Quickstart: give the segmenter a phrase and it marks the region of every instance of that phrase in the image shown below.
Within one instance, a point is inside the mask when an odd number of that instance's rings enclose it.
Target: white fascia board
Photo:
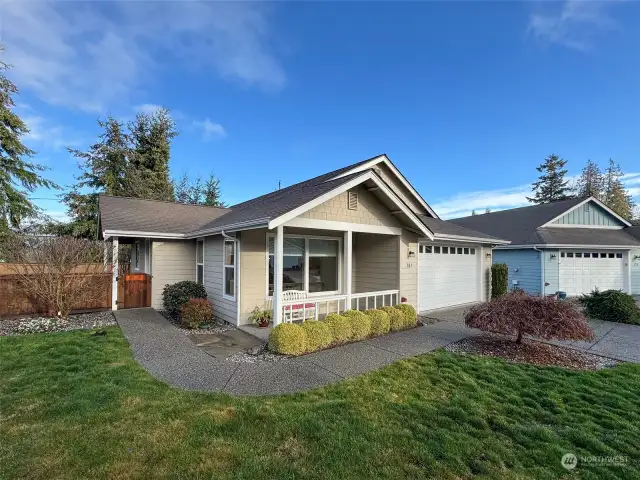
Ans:
[[[333,180],[362,171],[368,170],[380,163],[384,163],[394,174],[399,181],[409,190],[417,201],[421,205],[435,218],[440,218],[430,206],[426,202],[417,191],[406,179],[402,174],[393,164],[387,156],[382,154],[361,165],[330,179]]]
[[[163,238],[167,239],[182,238],[186,238],[186,234],[174,233],[152,232],[135,231],[113,230],[105,230],[101,233],[103,233],[104,240],[111,237],[119,237],[154,238]]]
[[[346,222],[309,219],[297,217],[290,220],[283,225],[289,227],[309,228],[316,229],[342,231],[349,231],[365,233],[370,233],[392,235],[402,235],[402,228],[396,227],[381,226]]]
[[[219,234],[223,231],[229,232],[262,228],[267,228],[268,224],[268,218],[262,218],[249,221],[239,222],[209,229],[205,229],[189,233],[185,238],[195,238],[200,236],[215,235]]]
[[[366,172],[307,203],[270,221],[268,225],[268,229],[272,229],[285,224],[305,212],[354,187],[368,180],[370,180],[376,184],[402,212],[406,214],[409,218],[420,231],[423,234],[433,240],[433,234],[419,219],[397,196],[378,176],[371,171]]]
[[[587,203],[592,201],[616,218],[621,221],[624,225],[628,227],[632,226],[632,224],[616,213],[598,199],[594,197],[589,197],[584,200],[578,204],[571,208],[570,208],[559,215],[553,218],[546,223],[537,228],[549,227],[552,223],[568,213],[582,206]],[[585,228],[591,228],[591,226],[586,226]]]
[[[504,240],[499,240],[494,238],[488,239],[490,238],[476,237],[464,236],[445,234],[439,234],[434,234],[436,240],[466,241],[470,242],[490,244],[497,245],[508,245],[512,242]]]
[[[538,244],[534,245],[511,245],[494,247],[498,250],[523,249],[533,249],[537,248],[542,249],[573,249],[592,250],[590,249],[599,250],[610,250],[615,249],[628,250],[638,248],[638,246],[626,245],[587,245],[565,244]]]
[[[624,226],[616,226],[594,225],[570,224],[551,224],[546,226],[543,228],[577,228],[584,229],[617,230],[621,230],[625,228]]]

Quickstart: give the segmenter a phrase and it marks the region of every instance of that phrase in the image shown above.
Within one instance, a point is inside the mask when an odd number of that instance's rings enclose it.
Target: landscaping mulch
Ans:
[[[232,330],[237,327],[230,324],[225,324],[216,322],[212,322],[208,324],[203,324],[200,328],[194,329],[190,329],[183,326],[178,319],[175,319],[169,315],[167,311],[157,311],[170,322],[174,326],[180,330],[186,335],[216,334],[222,332]]]
[[[26,317],[10,319],[0,319],[0,336],[19,335],[33,333],[44,333],[68,331],[82,329],[90,329],[117,325],[114,317],[111,311],[101,311],[86,313],[69,315],[66,319],[59,319],[39,316],[35,317]]]
[[[446,346],[444,349],[455,353],[470,354],[492,357],[498,357],[513,363],[526,363],[541,366],[554,366],[578,370],[597,370],[612,367],[620,362],[611,359],[570,349],[565,347],[547,344],[532,340],[524,339],[521,344],[516,344],[514,339],[500,335],[487,333],[474,337],[470,337]]]

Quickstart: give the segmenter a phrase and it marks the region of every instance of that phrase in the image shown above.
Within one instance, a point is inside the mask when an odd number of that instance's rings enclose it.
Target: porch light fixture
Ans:
[[[551,253],[549,258],[551,259],[555,259],[556,258],[556,254]]]
[[[633,260],[635,260],[640,259],[640,255],[636,254],[635,256],[634,254]]]
[[[486,260],[487,259],[491,258],[491,253],[486,253],[485,256]]]
[[[408,251],[408,258],[414,258],[416,254],[415,251],[416,250],[410,249]]]

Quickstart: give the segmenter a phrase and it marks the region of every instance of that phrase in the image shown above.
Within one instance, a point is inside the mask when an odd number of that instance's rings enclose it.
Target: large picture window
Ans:
[[[236,248],[236,241],[224,240],[223,278],[224,297],[235,299],[235,270]]]
[[[340,255],[339,255],[341,243],[338,239],[291,236],[286,236],[283,240],[283,290],[298,290],[310,293],[338,293],[340,288]],[[274,263],[275,241],[274,236],[269,236],[268,247],[268,284],[267,291],[269,296],[273,296],[274,276]]]

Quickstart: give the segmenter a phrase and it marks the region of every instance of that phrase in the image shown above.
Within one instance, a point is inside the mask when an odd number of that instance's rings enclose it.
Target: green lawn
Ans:
[[[93,337],[87,331],[0,338],[0,478],[188,478],[315,478],[324,479],[369,478],[467,478],[477,474],[490,478],[640,478],[640,366],[624,365],[605,371],[587,373],[504,363],[498,360],[439,352],[396,363],[382,370],[329,387],[302,394],[264,398],[244,398],[181,392],[158,382],[137,365],[119,328],[111,327],[106,337]],[[631,461],[623,467],[581,467],[569,473],[560,466],[560,459],[566,451],[582,455],[628,455]]]

